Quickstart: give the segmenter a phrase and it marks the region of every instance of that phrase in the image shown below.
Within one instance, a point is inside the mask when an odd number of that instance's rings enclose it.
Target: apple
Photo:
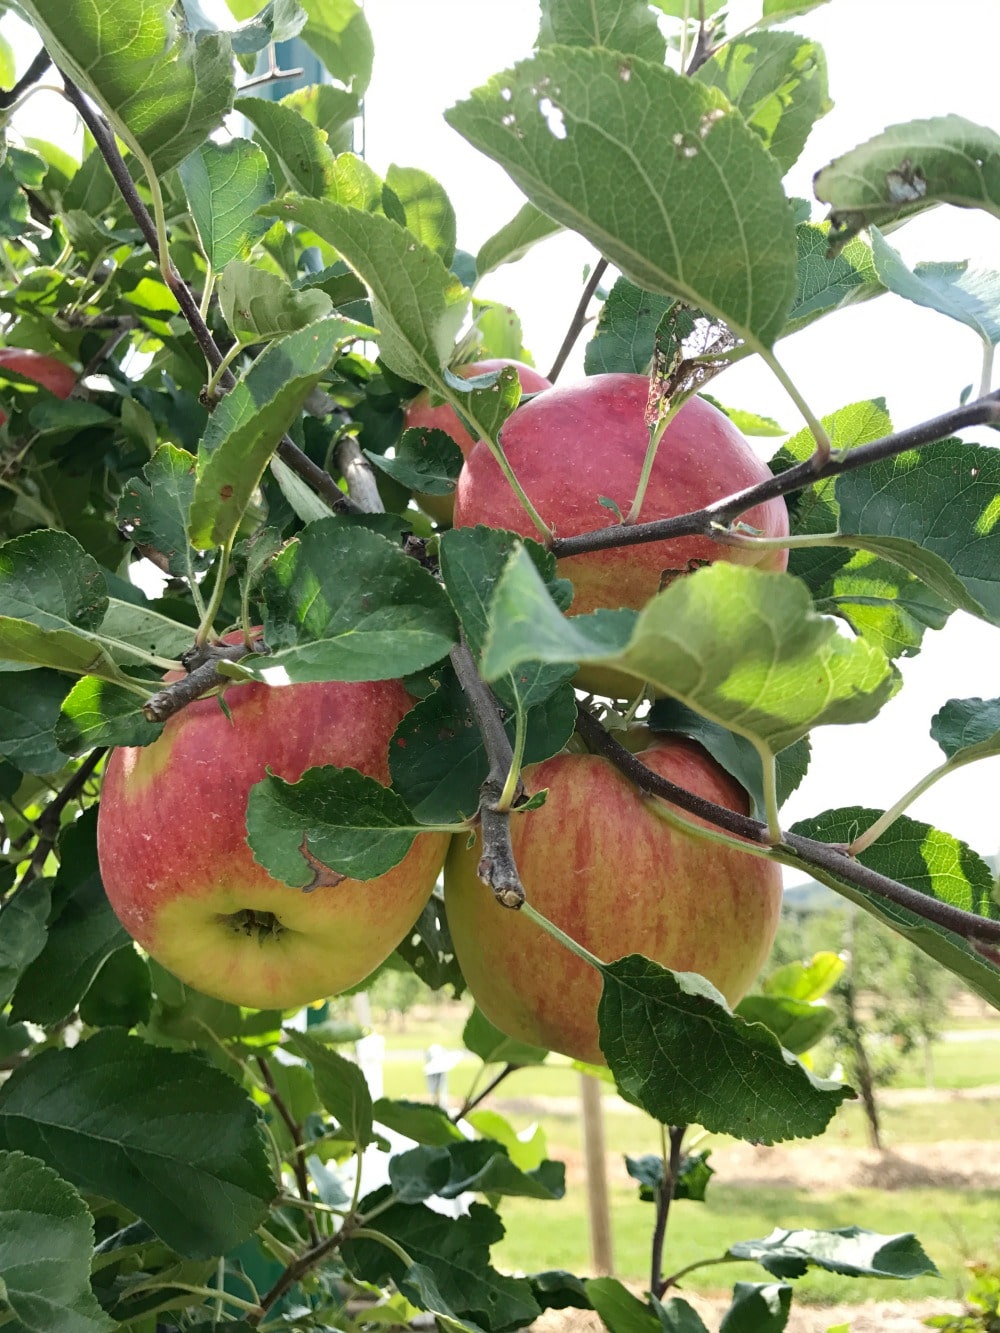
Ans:
[[[76,372],[68,365],[52,357],[29,349],[14,347],[2,347],[0,351],[0,371],[7,370],[38,383],[61,399],[67,399],[78,382]],[[6,414],[0,409],[0,427],[7,420]]]
[[[245,682],[225,689],[226,716],[217,697],[199,699],[173,716],[151,746],[115,749],[107,762],[98,821],[98,850],[105,891],[125,930],[157,961],[200,992],[253,1008],[294,1008],[329,996],[359,983],[383,961],[412,926],[429,897],[444,860],[449,836],[437,833],[421,834],[401,863],[382,876],[365,882],[345,878],[307,892],[275,881],[253,857],[246,839],[245,819],[249,790],[268,771],[295,782],[308,767],[325,764],[354,768],[389,785],[388,746],[395,727],[414,702],[399,681],[302,684],[280,687]]]
[[[616,519],[599,497],[613,500],[625,516],[635,494],[650,435],[645,420],[649,383],[644,375],[616,373],[593,376],[577,384],[554,388],[518,408],[503,425],[500,438],[505,454],[526,494],[559,538],[610,526]],[[640,516],[641,522],[680,515],[769,478],[771,474],[730,420],[704,399],[690,398],[669,424],[660,443]],[[573,614],[620,607],[639,609],[671,579],[709,561],[726,560],[781,571],[788,565],[785,549],[763,551],[721,545],[698,535],[679,539],[597,551],[559,560],[559,573],[574,584]],[[481,524],[538,538],[536,529],[506,482],[487,446],[478,443],[470,452],[458,481],[454,513],[455,527]],[[778,498],[748,511],[741,520],[769,538],[789,533],[785,502]],[[635,694],[639,685],[629,677],[597,668],[582,668],[576,682],[583,688],[614,695]]]
[[[707,977],[733,1006],[747,993],[769,953],[778,924],[781,900],[781,871],[775,863],[676,830],[652,812],[651,802],[603,756],[563,753],[523,770],[526,791],[549,790],[542,808],[511,817],[512,846],[528,902],[605,963],[638,952],[675,971],[692,971]],[[601,982],[598,972],[526,918],[497,904],[475,873],[482,850],[456,838],[445,867],[445,907],[456,954],[475,1000],[490,1021],[511,1037],[593,1063],[604,1063],[596,1024]],[[742,813],[747,813],[747,794],[696,742],[676,736],[659,736],[637,756],[648,767],[686,789]]]
[[[467,459],[477,441],[465,428],[448,402],[432,403],[430,392],[424,389],[404,408],[404,429],[420,427],[444,430],[458,445]],[[514,360],[493,358],[463,364],[455,368],[455,373],[464,378],[482,375],[511,366],[516,369],[523,393],[532,394],[552,388],[551,382],[531,366]],[[415,497],[420,507],[440,524],[451,524],[454,504],[454,495],[434,495],[419,493]]]

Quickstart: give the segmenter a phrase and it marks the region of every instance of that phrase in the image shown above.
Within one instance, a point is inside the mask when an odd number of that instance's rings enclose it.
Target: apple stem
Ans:
[[[525,710],[519,707],[516,712],[515,733],[512,756],[508,773],[496,807],[498,813],[508,813],[520,789],[520,775],[526,738],[526,719]]]
[[[552,539],[553,533],[537,511],[518,480],[499,443],[484,436],[486,442],[512,490],[541,537],[543,544],[548,545]]]
[[[603,962],[538,911],[526,901],[520,909],[521,913],[555,939],[573,952],[578,957],[598,970],[604,972],[606,966]]]
[[[211,636],[215,618],[221,606],[227,578],[230,571],[230,559],[236,533],[232,532],[221,549],[213,591],[195,636],[195,644],[200,647],[204,646]]]
[[[817,416],[813,412],[785,369],[778,360],[772,349],[761,348],[760,354],[800,411],[814,438],[816,447],[813,459],[815,465],[823,465],[831,459],[832,445],[828,433]]]
[[[644,500],[659,447],[666,429],[688,397],[677,395],[670,403],[665,413],[660,416],[654,426],[650,428],[649,439],[635,495],[628,513],[623,520],[627,526],[638,522],[642,504]]]

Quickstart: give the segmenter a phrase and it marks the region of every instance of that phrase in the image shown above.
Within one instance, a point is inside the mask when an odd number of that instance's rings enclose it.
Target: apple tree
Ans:
[[[820,0],[769,0],[747,31],[729,31],[718,2],[541,0],[536,46],[445,114],[461,138],[499,164],[525,203],[474,255],[444,189],[418,163],[381,176],[351,150],[373,62],[371,32],[356,0],[232,0],[222,29],[193,0],[5,0],[37,45],[19,71],[0,42],[5,153],[0,164],[0,1326],[46,1332],[333,1328],[407,1321],[424,1311],[445,1328],[506,1333],[551,1307],[595,1308],[611,1330],[704,1328],[669,1265],[668,1210],[701,1187],[683,1152],[685,1125],[767,1144],[820,1134],[852,1089],[819,1079],[783,1045],[797,999],[733,1009],[749,977],[731,986],[647,953],[617,894],[651,884],[649,953],[671,878],[690,890],[683,931],[718,938],[721,866],[736,900],[772,915],[750,933],[731,932],[721,962],[761,962],[774,930],[780,866],[808,873],[917,946],[991,1004],[1000,1002],[1000,906],[979,852],[905,813],[936,780],[1000,749],[1000,700],[942,698],[930,725],[942,762],[884,810],[838,806],[789,826],[781,810],[810,763],[810,734],[872,719],[900,688],[902,659],[959,609],[988,623],[1000,621],[1000,452],[961,433],[1000,420],[991,351],[1000,337],[1000,281],[956,264],[909,269],[886,237],[910,217],[940,203],[1000,212],[1000,139],[955,115],[897,125],[827,164],[816,162],[815,201],[787,197],[783,181],[828,102],[823,52],[787,26]],[[349,955],[351,913],[374,932],[377,885],[434,838],[472,896],[466,970],[484,993],[465,1033],[469,1049],[506,1069],[541,1057],[528,976],[492,949],[515,929],[546,945],[537,972],[586,977],[582,1012],[621,1094],[664,1125],[665,1157],[636,1169],[656,1204],[652,1264],[644,1297],[609,1279],[545,1270],[514,1277],[498,1269],[504,1197],[558,1200],[563,1167],[536,1156],[493,1118],[489,1136],[440,1107],[374,1100],[346,1044],[353,1034],[322,1024],[303,1033],[276,982],[301,981],[294,940]],[[781,348],[797,331],[889,291],[972,326],[986,348],[978,387],[928,421],[893,421],[875,400],[818,417],[784,367]],[[737,1283],[725,1330],[785,1328],[795,1279],[809,1267],[901,1279],[934,1269],[914,1236],[859,1228],[736,1237],[723,1257],[761,1265],[760,1283]],[[593,245],[593,267],[546,380],[523,385],[521,328],[477,284],[563,229]],[[756,357],[784,386],[803,426],[746,476],[713,441],[768,424],[708,405],[715,379]],[[466,986],[431,873],[415,925],[380,948],[432,987]],[[607,934],[541,906],[595,823],[621,849],[587,905]],[[169,968],[151,924],[169,893],[198,905],[202,867],[226,830],[229,906],[175,914]],[[57,85],[85,128],[82,155],[25,133],[23,115],[39,85]],[[628,384],[639,449],[629,467],[602,457],[612,427],[587,419],[607,385]],[[362,744],[385,732],[371,763],[342,748],[302,758],[333,696]],[[276,46],[296,37],[324,70],[318,82],[285,93]],[[582,337],[584,408],[570,421],[563,366]],[[227,940],[257,958],[257,980],[232,988]],[[295,927],[284,910],[239,897],[251,878],[295,903]],[[378,682],[402,682],[412,706],[387,721]],[[349,881],[352,907],[329,940],[319,923]],[[577,800],[577,825],[545,824],[558,799]],[[119,834],[151,846],[140,858],[109,846]],[[214,805],[244,775],[235,814]],[[485,468],[485,508],[463,509]],[[172,737],[203,727],[186,760]],[[597,424],[588,454],[569,466],[584,431]]]

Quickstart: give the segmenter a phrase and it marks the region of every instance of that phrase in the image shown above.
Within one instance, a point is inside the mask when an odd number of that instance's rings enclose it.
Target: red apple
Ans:
[[[558,537],[567,537],[610,526],[614,513],[600,504],[600,497],[610,498],[627,515],[637,488],[649,436],[645,420],[649,379],[639,374],[596,375],[571,386],[557,387],[518,408],[505,423],[500,435],[505,454],[530,500]],[[639,519],[643,521],[676,516],[769,478],[770,472],[726,416],[699,397],[688,400],[668,426],[659,447]],[[704,536],[602,550],[560,560],[559,573],[574,583],[573,615],[601,608],[641,608],[671,577],[705,561],[726,560],[781,571],[788,565],[786,550],[760,552],[717,544]],[[538,532],[512,492],[488,448],[480,443],[470,452],[457,486],[454,516],[455,527],[482,524],[536,537]],[[744,514],[742,521],[769,537],[787,535],[789,517],[783,500],[775,499]],[[621,674],[584,667],[577,678],[580,687],[611,694],[634,694],[638,684]]]
[[[542,808],[512,818],[512,847],[529,903],[604,962],[638,952],[675,971],[693,971],[707,977],[734,1006],[747,992],[768,955],[778,925],[782,875],[777,864],[676,830],[654,814],[647,799],[603,757],[589,754],[561,754],[523,771],[527,791],[549,790]],[[497,904],[475,873],[481,849],[456,838],[445,868],[445,905],[456,954],[474,998],[490,1021],[511,1037],[593,1063],[603,1063],[596,1018],[601,986],[600,974],[526,918]],[[697,743],[680,737],[661,737],[637,756],[646,766],[690,791],[742,813],[748,811],[745,792]]]
[[[9,370],[41,385],[63,400],[67,399],[78,382],[76,372],[68,365],[50,356],[28,349],[13,347],[0,348],[0,370]],[[6,414],[0,410],[0,426],[7,420]]]
[[[461,423],[454,409],[445,401],[433,405],[429,391],[425,389],[408,404],[404,411],[404,429],[423,427],[443,430],[458,444],[466,459],[477,442]],[[510,366],[516,368],[523,393],[532,394],[552,388],[550,381],[529,365],[508,359],[486,359],[476,362],[466,363],[456,368],[455,373],[464,378],[482,375]],[[433,495],[420,493],[415,497],[422,508],[441,525],[451,523],[454,504],[454,495]]]
[[[100,868],[107,896],[126,930],[149,954],[187,984],[226,1001],[256,1008],[293,1008],[335,994],[359,982],[381,963],[406,934],[428,899],[444,859],[449,837],[435,833],[421,834],[403,861],[383,876],[364,882],[348,879],[307,892],[277,882],[254,858],[246,840],[245,816],[249,790],[268,770],[295,782],[307,767],[326,764],[356,769],[389,785],[388,745],[394,729],[413,702],[398,680],[366,683],[326,683],[271,687],[253,682],[226,689],[227,718],[215,697],[200,699],[169,719],[160,737],[148,747],[115,749],[106,766],[98,826]]]

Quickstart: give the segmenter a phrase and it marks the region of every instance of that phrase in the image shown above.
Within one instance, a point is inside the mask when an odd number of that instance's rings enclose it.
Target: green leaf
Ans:
[[[765,1143],[820,1134],[845,1098],[853,1096],[851,1088],[818,1078],[782,1049],[771,1032],[757,1024],[746,1024],[732,1014],[719,992],[705,979],[692,973],[674,973],[637,954],[599,966],[604,984],[598,1012],[602,1051],[623,1095],[664,1124],[698,1123],[707,1130]]]
[[[534,1170],[524,1171],[515,1166],[503,1145],[487,1139],[451,1143],[445,1146],[421,1146],[391,1157],[388,1168],[390,1184],[402,1203],[419,1203],[436,1195],[447,1199],[456,1198],[467,1192],[550,1200],[562,1198],[565,1192],[565,1169],[562,1163],[547,1161]]]
[[[657,1314],[648,1304],[637,1297],[615,1278],[604,1277],[586,1280],[584,1284],[587,1297],[610,1333],[664,1333],[664,1329],[676,1329],[677,1333],[707,1333],[705,1326],[692,1309],[684,1302],[675,1297],[669,1304],[681,1306],[690,1313],[694,1322],[669,1324],[661,1321]]]
[[[812,1266],[843,1275],[906,1280],[927,1274],[936,1275],[938,1271],[912,1233],[885,1235],[852,1226],[828,1231],[775,1229],[768,1237],[736,1243],[727,1251],[732,1258],[750,1260],[761,1264],[767,1271],[780,1278],[800,1277]]]
[[[655,351],[655,337],[661,319],[674,303],[671,298],[641,289],[624,277],[618,277],[600,310],[594,335],[585,348],[584,368],[588,375],[603,373],[645,373]]]
[[[516,1065],[533,1065],[544,1063],[549,1051],[513,1039],[498,1029],[489,1021],[478,1007],[474,1007],[464,1027],[462,1037],[464,1046],[486,1063],[508,1063]]]
[[[0,1152],[0,1302],[15,1322],[16,1333],[103,1333],[119,1326],[100,1307],[91,1287],[90,1273],[94,1236],[94,1220],[79,1193],[44,1163],[20,1152]]]
[[[345,877],[365,881],[384,874],[405,857],[421,827],[399,796],[376,780],[349,768],[309,767],[298,782],[292,783],[271,774],[251,787],[247,810],[248,841],[257,861],[279,882],[308,891],[338,883]]]
[[[309,228],[333,246],[371,290],[373,319],[380,332],[380,358],[398,375],[415,383],[441,387],[441,370],[451,359],[454,343],[468,309],[468,293],[435,252],[415,241],[412,233],[387,218],[332,202],[293,198],[281,201],[279,215]]]
[[[399,677],[431,666],[447,653],[458,637],[454,614],[441,587],[430,573],[382,536],[332,517],[312,523],[274,558],[265,576],[265,637],[272,655],[236,663],[241,676],[269,681],[375,680]]]
[[[69,1016],[85,994],[108,956],[130,942],[107,900],[99,872],[96,842],[97,809],[93,806],[76,821],[65,827],[59,839],[60,867],[53,888],[53,904],[57,914],[50,925],[44,947],[23,973],[14,995],[12,1013],[15,1020],[28,1020],[45,1027],[57,1025]]]
[[[353,142],[353,122],[360,112],[359,100],[354,94],[321,82],[297,89],[280,100],[282,104],[294,110],[327,136],[327,143],[333,153],[338,154],[351,150]]]
[[[311,1066],[318,1095],[324,1107],[343,1129],[347,1131],[359,1149],[363,1149],[374,1141],[372,1099],[363,1073],[358,1065],[326,1047],[306,1034],[295,1032],[286,1032],[285,1045]]]
[[[306,398],[325,373],[341,345],[357,337],[354,324],[332,315],[271,343],[216,408],[210,419],[199,450],[198,469],[190,515],[190,536],[193,546],[204,548],[224,545],[233,537],[274,449],[297,416]]]
[[[172,1249],[190,1258],[211,1258],[247,1240],[264,1218],[276,1192],[255,1107],[238,1085],[198,1056],[156,1048],[116,1030],[103,1030],[73,1049],[48,1049],[14,1072],[0,1090],[0,1135],[9,1147],[36,1155],[82,1190],[113,1199],[145,1220]]]
[[[239,55],[252,54],[266,48],[270,42],[281,42],[288,41],[297,36],[306,20],[306,14],[296,0],[270,0],[259,12],[245,22],[231,36],[234,52]]]
[[[111,657],[126,664],[149,665],[148,654],[174,661],[178,660],[192,644],[194,633],[192,627],[154,611],[140,596],[139,602],[114,598],[109,599],[108,608],[101,625],[100,636]],[[122,589],[130,598],[138,592],[129,584],[122,581]]]
[[[206,258],[214,270],[219,272],[233,259],[244,257],[268,229],[268,220],[255,216],[256,210],[274,198],[274,183],[271,177],[266,156],[258,146],[243,138],[235,138],[222,144],[209,140],[189,155],[180,166],[180,176]]]
[[[319,288],[296,290],[281,277],[235,259],[228,266],[219,281],[217,290],[222,313],[234,337],[244,346],[264,342],[297,331],[316,321],[329,316],[333,308],[331,298]],[[374,336],[374,330],[367,326],[344,320],[343,329],[345,336],[351,327],[355,337]]]
[[[44,948],[47,938],[46,924],[50,908],[50,889],[44,881],[35,881],[28,892],[20,892],[7,900],[0,915],[0,1010],[6,1007],[23,973]]]
[[[843,567],[836,572],[828,586],[830,594],[818,600],[817,609],[837,614],[849,623],[853,630],[892,659],[914,655],[919,649],[926,629],[942,629],[954,608],[948,601],[898,564],[865,551],[857,551]]]
[[[704,1200],[708,1184],[715,1170],[707,1162],[711,1149],[694,1154],[686,1154],[681,1158],[672,1193],[673,1199],[689,1199],[700,1202]],[[642,1202],[655,1202],[666,1177],[664,1158],[658,1154],[647,1154],[638,1159],[625,1155],[626,1168],[630,1177],[640,1182],[639,1197]]]
[[[538,1167],[548,1157],[545,1130],[535,1121],[524,1130],[516,1131],[513,1125],[497,1111],[480,1106],[463,1117],[480,1137],[501,1143],[508,1153],[512,1162],[523,1171],[529,1171]],[[533,1284],[537,1295],[537,1283]]]
[[[845,968],[845,962],[839,955],[830,951],[821,951],[805,962],[795,961],[778,968],[768,974],[761,983],[765,995],[790,998],[809,1003],[819,1000],[828,993],[841,977]]]
[[[740,1282],[734,1286],[733,1303],[723,1317],[720,1327],[720,1333],[781,1333],[786,1328],[792,1299],[792,1288],[784,1283],[756,1284]]]
[[[392,459],[366,449],[365,454],[376,467],[412,490],[435,495],[449,494],[453,491],[464,461],[461,449],[444,430],[419,427],[405,430]]]
[[[193,33],[179,26],[168,0],[134,0],[125,7],[117,0],[61,0],[57,5],[43,0],[25,0],[21,7],[57,65],[102,107],[118,136],[131,148],[147,156],[158,175],[166,174],[219,127],[232,107],[233,75],[229,36],[219,33]]]
[[[985,917],[1000,920],[1000,907],[993,898],[994,874],[982,858],[953,836],[901,815],[881,837],[856,857],[864,865],[929,896]],[[809,866],[813,876],[879,919],[963,980],[967,986],[995,1006],[1000,1008],[1000,968],[978,953],[968,941],[877,894]],[[792,832],[825,842],[849,844],[883,812],[856,807],[830,811],[793,826]]]
[[[599,47],[663,64],[666,53],[666,42],[648,5],[638,0],[618,0],[598,6],[590,0],[542,0],[540,29],[536,44],[540,47],[556,45],[566,46]]]
[[[758,26],[763,26],[764,22],[773,23],[782,22],[786,20],[809,12],[823,4],[829,3],[829,0],[763,0],[763,19]]]
[[[408,935],[397,944],[395,953],[431,990],[440,990],[447,986],[452,987],[453,998],[459,998],[465,987],[464,979],[457,961],[441,899],[436,893],[432,893]]]
[[[148,722],[142,711],[143,700],[133,692],[92,676],[85,676],[78,681],[61,702],[53,733],[60,750],[65,754],[80,755],[99,746],[132,746],[149,744],[161,733],[162,724]]]
[[[801,1055],[817,1043],[836,1023],[837,1017],[833,1009],[820,1005],[813,1005],[797,999],[767,995],[748,995],[740,1002],[735,1011],[745,1022],[762,1024],[775,1034],[783,1048],[795,1055]]]
[[[665,68],[604,50],[550,49],[498,76],[446,114],[446,120],[475,146],[501,164],[534,205],[587,238],[638,287],[676,297],[717,316],[754,346],[771,347],[784,324],[795,287],[793,222],[775,161],[722,95]],[[706,226],[691,228],[693,216],[706,220]]]
[[[0,754],[25,773],[48,774],[59,772],[67,760],[57,744],[55,733],[60,711],[69,683],[66,677],[56,672],[43,669],[32,672],[30,686],[26,686],[26,677],[19,673],[0,674]]]
[[[363,94],[370,80],[373,60],[373,44],[371,32],[361,6],[353,0],[300,0],[308,15],[308,21],[301,34],[304,41],[319,57],[332,77],[358,95]]]
[[[824,315],[858,302],[882,294],[885,290],[878,278],[870,245],[856,238],[851,240],[834,255],[830,254],[830,224],[801,223],[796,227],[797,249],[797,269],[796,292],[781,337],[786,336],[805,327]]]
[[[725,93],[786,173],[800,156],[814,122],[833,106],[828,97],[826,63],[821,46],[789,32],[754,32],[732,40],[698,69],[696,79]]]
[[[392,1204],[378,1215],[378,1229],[391,1237],[415,1263],[429,1270],[444,1300],[459,1318],[469,1318],[488,1329],[501,1330],[529,1324],[540,1312],[526,1280],[499,1274],[489,1263],[489,1247],[502,1238],[505,1229],[496,1213],[484,1204],[472,1203],[468,1215],[453,1219],[440,1215],[424,1205]],[[350,1271],[362,1280],[383,1285],[389,1280],[399,1285],[407,1268],[399,1257],[376,1241],[350,1239],[340,1250]],[[367,1213],[384,1199],[387,1189],[362,1200],[362,1210]]]
[[[311,196],[323,197],[329,186],[334,172],[334,157],[327,143],[327,135],[291,106],[264,98],[250,96],[236,98],[235,107],[254,127],[267,156],[279,194],[287,186]]]
[[[817,725],[870,719],[894,692],[898,681],[887,658],[861,641],[849,642],[837,633],[833,619],[816,615],[806,588],[797,578],[719,562],[678,580],[651,600],[633,621],[623,612],[597,612],[567,620],[559,616],[526,553],[514,552],[497,589],[483,664],[483,675],[491,681],[524,660],[597,661],[643,679],[774,754],[792,744]]]
[[[443,1146],[463,1139],[462,1131],[453,1123],[444,1108],[427,1103],[381,1098],[374,1103],[374,1115],[376,1123],[427,1146]]]
[[[840,545],[872,552],[904,567],[950,604],[995,624],[1000,624],[1000,499],[1000,450],[951,438],[844,474],[837,480],[836,495],[840,508]]]
[[[987,345],[994,346],[1000,342],[1000,273],[986,269],[970,269],[967,261],[918,264],[913,270],[909,269],[898,252],[889,245],[877,228],[871,228],[874,261],[879,278],[888,290],[914,303],[935,310],[972,329]]]
[[[511,221],[506,224],[484,242],[476,256],[476,270],[480,278],[506,263],[515,262],[524,256],[535,244],[563,230],[561,225],[530,203],[525,203]]]
[[[188,520],[195,486],[196,458],[186,451],[167,443],[160,446],[142,470],[142,477],[133,477],[125,483],[118,505],[116,520],[119,527],[139,548],[149,548],[165,557],[171,574],[193,583],[204,569],[205,563],[191,547],[187,535]]]
[[[130,943],[108,956],[79,1005],[80,1020],[86,1025],[92,1027],[117,1027],[132,1028],[148,1021],[152,1007],[152,991],[149,965]]]
[[[932,718],[930,733],[950,761],[965,763],[1000,752],[1000,699],[984,700],[977,698],[949,700]]]
[[[106,580],[96,561],[67,533],[45,530],[12,539],[0,545],[0,616],[20,619],[47,630],[71,629],[85,632],[97,630],[108,607]]]
[[[443,373],[444,380],[459,397],[458,402],[461,411],[476,427],[475,434],[496,442],[501,427],[518,405],[521,397],[521,385],[517,369],[511,365],[479,375],[459,376],[446,369]]]
[[[818,172],[813,181],[817,198],[830,205],[831,235],[835,243],[849,239],[868,226],[880,226],[940,203],[981,208],[1000,217],[1000,135],[954,114],[896,125],[846,153]]]
[[[450,266],[455,252],[457,226],[454,208],[442,186],[428,173],[417,168],[406,168],[391,164],[386,175],[386,184],[396,197],[403,209],[406,227],[427,248],[440,256],[445,265]]]

